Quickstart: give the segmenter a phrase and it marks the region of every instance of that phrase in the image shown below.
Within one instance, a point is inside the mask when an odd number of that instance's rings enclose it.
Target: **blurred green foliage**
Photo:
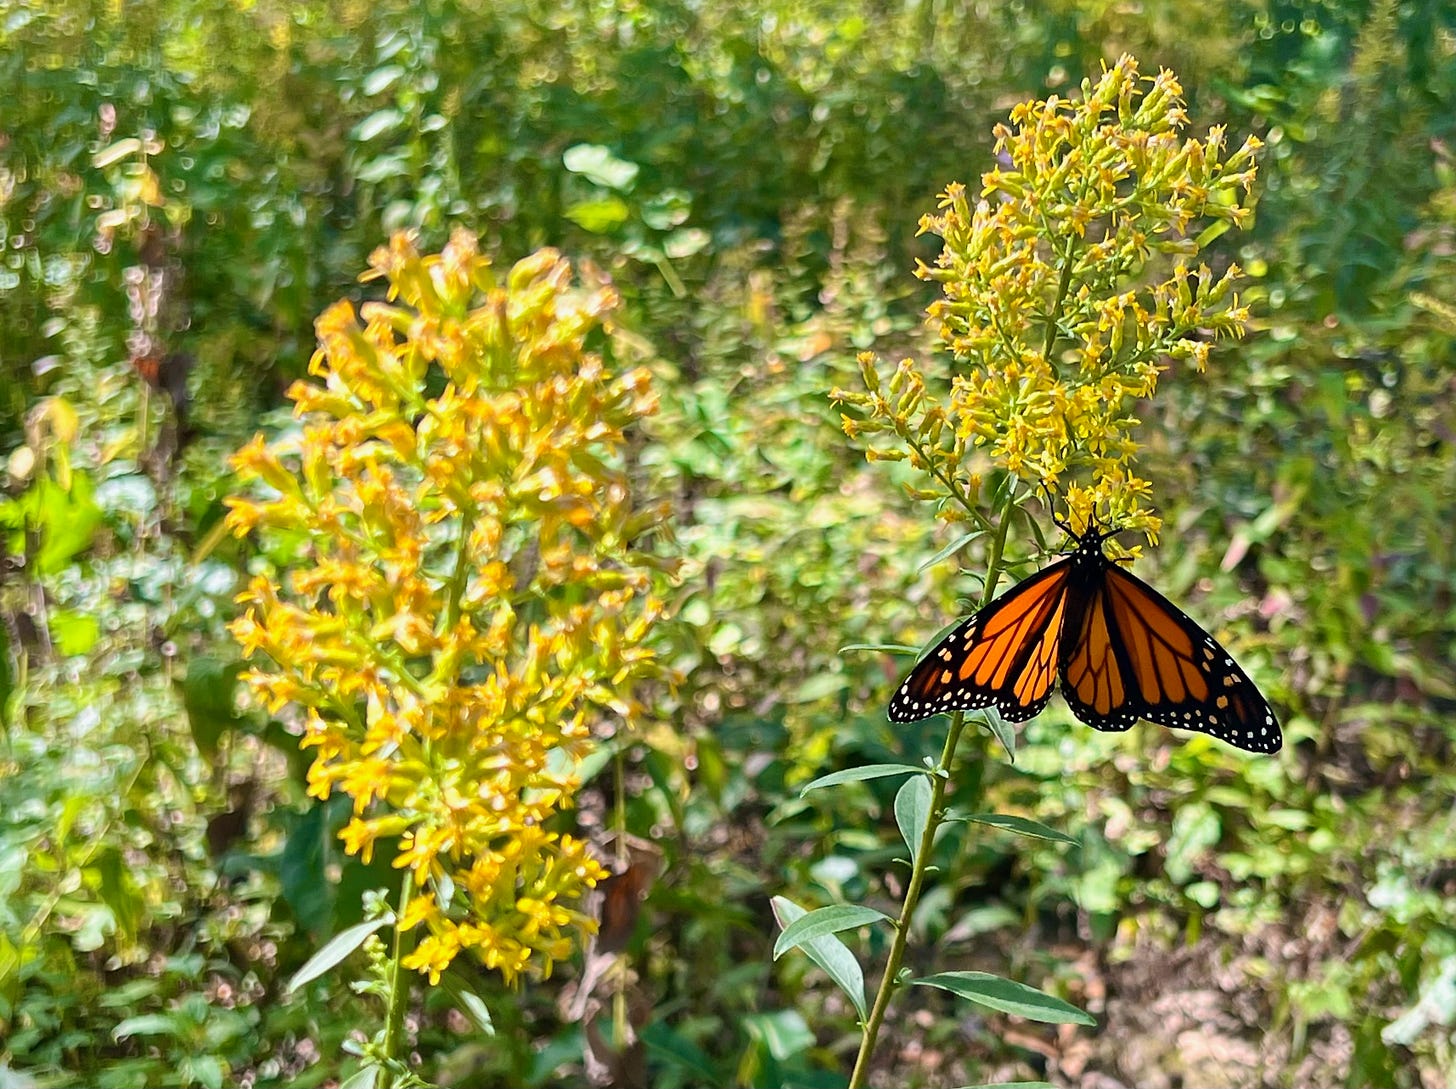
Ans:
[[[910,516],[892,470],[863,464],[842,438],[826,390],[853,379],[854,350],[922,351],[915,223],[943,187],[989,167],[990,126],[1017,99],[1067,90],[1124,48],[1179,73],[1194,117],[1266,139],[1258,223],[1219,257],[1249,269],[1254,333],[1202,375],[1169,373],[1143,434],[1165,538],[1138,569],[1229,646],[1280,709],[1291,744],[1277,762],[1249,760],[1148,727],[1108,737],[1077,727],[1059,704],[1024,728],[1016,765],[974,761],[949,803],[1086,829],[1072,851],[983,830],[941,839],[914,946],[936,952],[917,972],[987,968],[1066,992],[1102,1018],[1100,1033],[1004,1035],[922,988],[894,1021],[898,1058],[875,1076],[905,1086],[1104,1073],[1126,1084],[1208,1084],[1223,1076],[1204,1053],[1249,1054],[1233,1082],[1434,1087],[1456,1078],[1456,876],[1450,864],[1456,592],[1450,512],[1456,492],[1456,141],[1456,5],[1445,0],[1244,0],[1226,5],[759,0],[751,4],[324,0],[126,5],[0,0],[0,454],[10,459],[0,504],[0,1075],[49,1084],[318,1084],[345,1071],[355,998],[324,979],[291,996],[282,985],[320,940],[357,917],[360,890],[387,882],[343,860],[331,833],[344,816],[305,798],[287,723],[234,709],[232,649],[222,630],[248,551],[216,540],[226,452],[255,429],[289,426],[266,412],[312,353],[311,319],[334,298],[370,294],[353,279],[392,227],[416,226],[430,247],[463,222],[509,260],[550,242],[611,277],[626,301],[608,352],[652,364],[663,382],[664,410],[635,443],[644,490],[671,497],[687,562],[663,650],[681,682],[658,698],[662,725],[622,751],[627,827],[666,856],[627,948],[637,975],[630,1006],[654,1085],[838,1085],[857,1034],[844,998],[802,957],[771,962],[771,895],[874,903],[894,855],[893,782],[797,796],[815,774],[866,761],[917,762],[935,746],[933,726],[889,729],[882,707],[903,660],[841,646],[924,642],[977,592],[978,543],[922,571],[949,537]],[[499,1030],[489,1039],[442,1005],[413,1018],[426,1074],[453,1086],[581,1084],[582,1032],[541,986],[509,995],[476,980]],[[144,339],[193,356],[186,431],[129,362]],[[615,788],[609,763],[583,789],[582,827],[605,826]],[[1160,1004],[1211,993],[1220,1019],[1183,1024]]]

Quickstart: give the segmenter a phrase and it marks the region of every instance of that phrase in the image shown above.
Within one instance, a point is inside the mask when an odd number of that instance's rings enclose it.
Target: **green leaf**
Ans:
[[[295,990],[323,974],[337,965],[362,945],[371,934],[393,923],[392,916],[385,916],[355,925],[343,931],[330,940],[316,953],[305,964],[289,981],[288,990]]]
[[[1232,222],[1228,220],[1215,220],[1196,237],[1196,245],[1199,250],[1203,249],[1216,239],[1228,231]]]
[[[1000,743],[1007,754],[1009,762],[1014,764],[1015,760],[1016,737],[1013,725],[1001,717],[994,709],[989,708],[979,712],[983,722],[991,733]]]
[[[826,907],[812,911],[795,920],[783,929],[774,947],[773,956],[776,961],[784,953],[818,936],[835,933],[882,921],[892,921],[885,914],[869,907],[857,905],[840,904]]]
[[[1039,553],[1046,553],[1050,551],[1043,531],[1035,516],[1025,506],[1016,508],[1024,515],[1028,528],[1037,544]]]
[[[948,972],[914,980],[914,984],[939,988],[993,1009],[1046,1023],[1069,1023],[1096,1026],[1096,1019],[1069,1003],[1031,987],[985,972]]]
[[[360,143],[368,142],[390,130],[403,124],[406,118],[401,111],[391,108],[377,111],[364,119],[355,127],[351,138]]]
[[[132,1036],[141,1036],[175,1034],[178,1028],[176,1020],[171,1014],[148,1014],[126,1019],[117,1024],[112,1031],[113,1039],[119,1042]]]
[[[663,250],[666,257],[675,261],[679,261],[696,255],[709,249],[714,237],[708,232],[698,228],[684,228],[672,232],[663,242]]]
[[[922,572],[928,568],[936,565],[976,539],[984,535],[986,531],[982,530],[974,530],[963,534],[957,538],[919,565],[917,572]]]
[[[922,648],[920,647],[901,644],[871,643],[857,643],[843,646],[838,649],[837,654],[842,655],[852,651],[882,652],[905,656],[918,655]]]
[[[992,813],[959,815],[950,819],[982,824],[1003,829],[1024,836],[1066,843],[1075,845],[1077,840],[1036,821],[1016,816]]]
[[[98,170],[106,168],[127,157],[138,153],[142,147],[141,139],[129,137],[114,142],[93,155],[92,164]]]
[[[369,184],[376,184],[389,178],[409,176],[411,169],[406,157],[401,152],[390,152],[376,155],[362,164],[355,172],[356,179]]]
[[[314,805],[295,817],[285,818],[286,838],[278,859],[278,872],[283,898],[300,924],[320,937],[335,928],[334,913],[337,893],[334,885],[324,877],[335,845],[334,832],[329,823],[328,805]],[[293,751],[298,752],[296,741],[292,741]]]
[[[690,1075],[685,1079],[679,1079],[679,1083],[712,1085],[718,1081],[718,1074],[709,1056],[687,1036],[662,1021],[654,1021],[641,1029],[640,1038],[648,1050],[667,1063]]]
[[[495,1028],[488,1008],[484,1001],[467,986],[462,979],[452,971],[447,971],[441,978],[440,986],[459,1010],[470,1018],[481,1032],[488,1036],[495,1036]]]
[[[1381,1030],[1381,1038],[1387,1045],[1413,1046],[1418,1038],[1434,1024],[1448,1027],[1456,1017],[1456,956],[1447,956],[1442,960],[1440,973],[1422,988],[1418,1002]]]
[[[47,479],[38,485],[35,497],[36,521],[41,528],[42,544],[36,559],[36,569],[42,574],[53,574],[62,570],[79,554],[89,548],[104,514],[94,499],[94,485],[86,474],[75,470],[69,492]]]
[[[563,154],[563,164],[569,172],[578,174],[599,185],[621,191],[629,189],[636,179],[639,169],[638,165],[617,157],[605,146],[590,144],[577,144],[567,149]]]
[[[579,784],[584,785],[589,782],[604,768],[611,762],[621,747],[618,741],[612,740],[598,745],[577,763],[573,773]],[[561,750],[553,749],[548,754],[548,760]]]
[[[358,1070],[341,1084],[339,1089],[373,1089],[377,1082],[380,1070],[379,1066],[372,1063],[367,1063]]]
[[[1191,802],[1180,807],[1174,815],[1165,847],[1165,874],[1173,883],[1181,885],[1189,882],[1203,857],[1217,845],[1222,835],[1222,821],[1217,810],[1203,802]]]
[[[1219,885],[1212,881],[1200,881],[1189,885],[1185,890],[1185,894],[1196,903],[1205,908],[1211,910],[1217,905],[1221,897],[1221,890]]]
[[[610,196],[601,199],[577,202],[565,210],[566,217],[584,229],[595,234],[605,234],[620,226],[629,218],[630,207],[618,197]]]
[[[51,636],[60,652],[67,657],[85,655],[94,648],[100,637],[99,622],[95,615],[57,607],[48,616],[48,625]]]
[[[644,222],[654,230],[667,231],[680,226],[687,221],[691,214],[691,194],[683,190],[670,189],[642,201],[639,212]]]
[[[750,1036],[763,1042],[774,1059],[784,1062],[814,1046],[816,1038],[799,1012],[791,1008],[772,1012],[749,1014],[743,1018],[743,1023]]]
[[[926,774],[926,768],[902,764],[872,764],[833,773],[815,779],[801,789],[800,793],[801,797],[813,790],[845,783],[905,774]]]
[[[181,1066],[188,1076],[183,1082],[195,1082],[207,1089],[221,1089],[224,1080],[225,1072],[222,1062],[213,1055],[200,1054],[186,1056]]]
[[[245,666],[240,660],[227,661],[204,655],[190,659],[182,687],[183,703],[193,737],[201,753],[209,758],[215,755],[220,736],[238,721],[234,700],[237,679]]]
[[[378,95],[389,88],[405,74],[405,69],[398,65],[386,65],[373,71],[366,76],[362,85],[363,94],[370,97]]]
[[[932,788],[927,776],[918,776],[907,781],[897,794],[894,804],[896,820],[910,852],[912,862],[916,861],[921,840],[930,816]]]
[[[848,996],[862,1020],[868,1017],[862,970],[851,951],[834,935],[823,935],[803,942],[801,946],[812,961],[825,972],[836,985]],[[783,929],[807,914],[806,910],[782,896],[774,896],[771,902],[775,917]]]

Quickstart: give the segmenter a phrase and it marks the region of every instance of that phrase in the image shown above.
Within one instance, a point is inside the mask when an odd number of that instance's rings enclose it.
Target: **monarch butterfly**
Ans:
[[[1076,718],[1100,731],[1124,731],[1140,720],[1207,733],[1248,751],[1270,753],[1280,750],[1282,735],[1268,702],[1224,648],[1158,592],[1107,558],[1101,544],[1119,530],[1097,531],[1074,537],[1077,546],[1067,555],[1024,580],[959,625],[916,664],[889,702],[888,717],[895,722],[913,722],[940,712],[994,707],[1007,721],[1026,721],[1047,705],[1056,679]]]

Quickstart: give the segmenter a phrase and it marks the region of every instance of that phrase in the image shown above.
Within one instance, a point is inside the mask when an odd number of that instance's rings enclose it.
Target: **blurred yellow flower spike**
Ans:
[[[229,525],[239,536],[260,529],[294,550],[276,577],[260,573],[242,595],[233,633],[254,664],[249,684],[270,713],[297,707],[304,745],[313,753],[309,793],[350,795],[355,813],[342,835],[346,849],[367,859],[380,849],[397,850],[395,866],[412,871],[418,887],[402,923],[422,930],[406,963],[434,980],[462,950],[513,980],[571,953],[574,932],[592,924],[574,905],[606,873],[580,841],[548,830],[554,811],[571,803],[577,786],[574,769],[593,744],[594,729],[623,730],[640,714],[633,684],[656,669],[646,641],[661,608],[653,577],[672,565],[646,550],[665,533],[664,509],[635,506],[624,460],[625,435],[657,407],[649,376],[643,369],[615,376],[585,344],[617,302],[609,287],[580,287],[558,253],[543,249],[499,277],[472,236],[458,232],[438,256],[421,256],[403,234],[373,255],[371,277],[386,280],[389,303],[337,304],[321,316],[310,376],[289,391],[303,426],[288,441],[253,440],[233,458],[250,495],[230,499]]]
[[[1202,246],[1229,227],[1249,223],[1259,141],[1251,137],[1229,155],[1222,128],[1211,129],[1203,141],[1183,138],[1187,124],[1177,80],[1166,70],[1146,79],[1126,55],[1095,81],[1084,81],[1080,99],[1023,102],[994,131],[997,166],[984,174],[975,199],[959,183],[947,186],[936,213],[923,217],[920,229],[944,240],[935,266],[920,265],[918,275],[941,285],[942,296],[928,310],[929,321],[956,362],[948,382],[932,380],[911,360],[902,361],[885,381],[874,356],[861,357],[864,391],[835,390],[835,399],[860,411],[844,420],[849,436],[893,436],[866,451],[874,460],[905,460],[929,476],[932,486],[912,493],[938,503],[944,519],[984,521],[983,480],[996,468],[1055,498],[1060,516],[1081,534],[1092,524],[1142,530],[1152,542],[1160,523],[1146,505],[1151,486],[1134,472],[1136,402],[1152,397],[1169,361],[1206,367],[1212,340],[1241,336],[1248,316],[1232,289],[1241,271],[1231,263],[1220,274],[1194,262]]]

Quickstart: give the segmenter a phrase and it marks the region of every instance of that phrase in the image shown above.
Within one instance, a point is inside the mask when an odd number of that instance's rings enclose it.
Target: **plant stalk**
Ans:
[[[864,1089],[879,1032],[896,988],[912,921],[930,865],[935,838],[944,816],[943,805],[955,752],[967,721],[963,711],[953,713],[950,727],[940,757],[931,774],[931,794],[929,815],[912,862],[911,872],[883,974],[868,1018],[864,1024],[862,1039],[849,1084],[849,1089]],[[994,597],[1001,570],[1005,545],[1016,497],[1014,489],[1008,486],[997,532],[993,539],[980,607],[984,608]]]
[[[398,1062],[404,1034],[403,1030],[410,989],[408,976],[402,963],[412,943],[400,923],[404,916],[414,890],[414,871],[406,868],[402,884],[396,916],[390,968],[389,993],[385,1031],[382,1045],[383,1071],[379,1089],[391,1089],[395,1082],[394,1064]]]

